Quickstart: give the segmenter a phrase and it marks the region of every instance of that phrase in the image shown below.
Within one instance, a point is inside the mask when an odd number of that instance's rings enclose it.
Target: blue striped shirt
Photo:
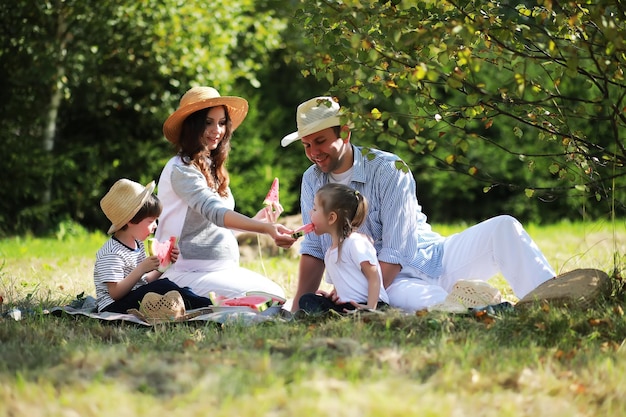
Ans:
[[[443,237],[432,231],[417,199],[415,181],[410,170],[404,172],[396,166],[397,162],[404,164],[397,155],[379,150],[353,146],[354,160],[352,177],[350,186],[363,194],[368,200],[369,206],[367,219],[358,231],[372,237],[380,261],[393,264],[399,264],[403,268],[413,268],[426,277],[438,278],[442,273]],[[301,191],[301,211],[304,225],[311,221],[310,215],[315,193],[321,186],[329,182],[329,176],[314,165],[306,170],[303,176]],[[318,236],[313,233],[308,233],[302,243],[300,252],[324,260],[324,254],[332,242],[329,234]]]

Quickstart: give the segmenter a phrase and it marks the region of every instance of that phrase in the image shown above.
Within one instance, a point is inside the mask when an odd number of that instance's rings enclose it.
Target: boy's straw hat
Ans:
[[[129,309],[128,313],[133,315],[151,324],[173,322],[181,322],[198,316],[210,312],[210,308],[197,309],[190,312],[186,311],[184,301],[179,291],[172,290],[163,295],[153,292],[146,293],[141,301],[139,309]]]
[[[101,208],[106,216],[112,223],[107,233],[112,234],[128,223],[137,213],[152,193],[155,187],[155,181],[151,182],[144,187],[140,184],[127,179],[119,179],[101,200],[100,203]]]
[[[232,124],[232,132],[242,123],[246,116],[248,111],[248,102],[244,99],[240,97],[230,96],[221,96],[217,90],[211,87],[200,86],[191,88],[182,97],[178,109],[168,117],[163,126],[163,132],[166,138],[174,144],[178,144],[183,123],[186,118],[193,113],[199,110],[221,105],[226,106],[228,114]]]
[[[341,124],[339,111],[340,107],[337,101],[332,97],[317,97],[309,100],[299,105],[296,113],[297,131],[285,136],[281,141],[281,145],[285,147],[303,137],[330,127],[339,126]]]

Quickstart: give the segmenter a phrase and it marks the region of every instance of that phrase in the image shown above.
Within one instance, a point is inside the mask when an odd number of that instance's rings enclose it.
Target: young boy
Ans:
[[[211,305],[211,301],[194,293],[188,288],[182,288],[167,279],[159,279],[162,273],[158,271],[159,261],[157,256],[146,257],[143,242],[156,230],[157,220],[163,208],[162,204],[153,192],[155,185],[154,180],[145,187],[127,179],[119,179],[102,199],[100,204],[105,215],[112,223],[107,233],[112,237],[97,251],[94,274],[98,311],[126,313],[128,309],[137,308],[146,293],[151,292],[163,295],[172,290],[178,291],[184,300],[186,309],[195,309]],[[177,260],[179,252],[178,248],[173,248],[171,258],[172,263]]]

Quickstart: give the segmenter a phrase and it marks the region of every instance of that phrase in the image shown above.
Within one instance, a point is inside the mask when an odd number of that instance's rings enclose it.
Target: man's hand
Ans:
[[[335,289],[333,288],[330,293],[320,290],[316,291],[316,294],[321,295],[326,298],[330,299],[334,304],[338,304],[339,298],[337,294]]]
[[[381,271],[383,278],[383,285],[386,289],[393,281],[401,270],[401,265],[397,264],[393,264],[379,261],[381,267]]]

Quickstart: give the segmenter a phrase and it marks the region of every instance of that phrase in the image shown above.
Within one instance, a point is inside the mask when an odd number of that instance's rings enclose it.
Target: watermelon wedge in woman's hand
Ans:
[[[308,233],[313,232],[315,229],[313,223],[309,223],[302,226],[295,230],[293,234],[291,235],[294,239],[298,239],[298,238],[303,236]]]
[[[164,242],[160,242],[155,238],[150,238],[146,240],[145,247],[146,254],[148,257],[153,256],[157,256],[159,259],[159,265],[158,270],[161,272],[165,272],[170,266],[172,262],[171,259],[172,249],[176,246],[177,238],[172,235],[168,240]]]
[[[276,176],[273,181],[269,190],[263,202],[263,204],[269,207],[274,211],[280,206],[279,197],[279,180]]]
[[[255,216],[255,219],[272,223],[275,223],[280,215],[284,210],[282,206],[279,201],[279,180],[276,176],[273,181],[269,191],[266,196],[263,203],[266,207],[257,214],[262,217]]]

